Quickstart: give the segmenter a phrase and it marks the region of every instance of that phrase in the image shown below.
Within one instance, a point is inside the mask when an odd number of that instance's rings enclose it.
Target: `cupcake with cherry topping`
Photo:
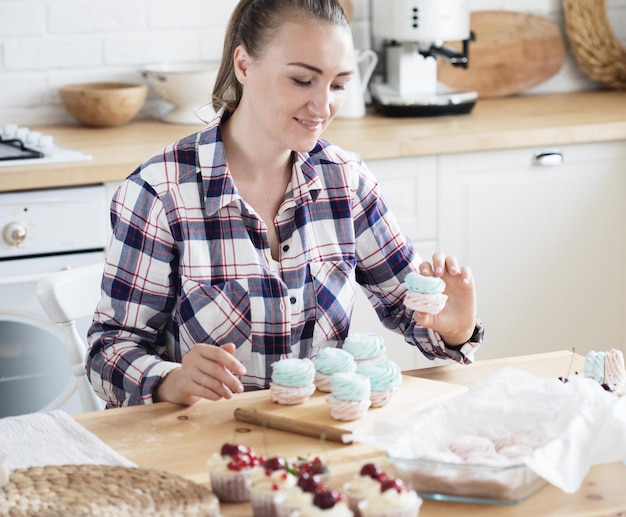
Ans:
[[[297,479],[295,471],[283,457],[273,457],[265,460],[261,466],[254,467],[251,472],[248,481],[250,496],[254,517],[275,517],[274,501],[276,496],[282,492],[288,490],[296,485]]]
[[[343,344],[342,349],[350,353],[354,358],[358,365],[365,361],[379,360],[386,359],[386,346],[384,342],[384,338],[380,335],[375,333],[360,332],[356,332],[348,335]]]
[[[343,486],[343,491],[348,500],[348,505],[356,517],[360,517],[360,513],[358,505],[361,501],[365,500],[368,494],[379,491],[381,481],[388,477],[378,464],[374,463],[366,463],[361,469],[357,475],[351,480],[346,482]]]
[[[333,374],[341,372],[356,372],[357,365],[353,355],[347,351],[339,348],[328,347],[320,350],[318,354],[313,360],[316,371],[314,381],[318,390],[324,392],[332,392],[331,379]]]
[[[299,513],[303,507],[310,506],[313,504],[313,498],[316,492],[326,490],[325,486],[321,480],[319,475],[304,471],[300,473],[295,486],[277,493],[274,500],[275,517],[291,517],[295,514]]]
[[[387,478],[382,480],[377,491],[373,491],[362,501],[358,505],[361,517],[417,517],[423,500],[409,487],[401,480],[397,478]]]
[[[315,371],[315,367],[311,359],[305,358],[301,359],[297,358],[287,358],[276,362],[272,363],[272,372],[270,386],[270,395],[273,401],[285,405],[292,405],[301,404],[310,398],[315,391],[316,387],[314,383]]]
[[[382,360],[380,361],[371,361],[360,364],[357,369],[356,373],[363,375],[370,379],[371,391],[370,397],[371,403],[371,407],[382,407],[387,404],[397,390],[402,381],[402,376],[400,368],[395,362],[388,360]]]
[[[256,453],[253,449],[245,446],[225,443],[221,448],[220,453],[216,453],[211,456],[207,465],[209,472],[211,486],[214,493],[221,502],[245,502],[250,500],[250,495],[248,482],[253,468],[263,464],[264,458]]]

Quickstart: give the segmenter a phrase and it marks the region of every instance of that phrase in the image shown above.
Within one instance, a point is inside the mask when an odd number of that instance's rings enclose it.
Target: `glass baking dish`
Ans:
[[[449,463],[427,460],[398,458],[387,455],[395,474],[412,487],[422,498],[439,500],[504,505],[517,504],[536,492],[548,483],[537,475],[523,463],[518,463],[498,466],[463,463]]]

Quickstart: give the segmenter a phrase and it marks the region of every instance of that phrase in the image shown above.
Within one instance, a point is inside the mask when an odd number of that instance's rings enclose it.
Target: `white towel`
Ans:
[[[36,413],[0,419],[0,456],[7,456],[10,469],[52,465],[75,464],[97,464],[136,467],[134,463],[118,453],[75,421],[70,415],[63,411],[56,410],[49,412]]]

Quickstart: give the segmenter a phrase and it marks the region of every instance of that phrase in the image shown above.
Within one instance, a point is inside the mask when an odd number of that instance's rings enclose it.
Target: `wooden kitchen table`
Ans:
[[[236,395],[232,400],[216,402],[203,401],[190,407],[184,407],[163,403],[74,415],[77,421],[117,451],[141,467],[163,469],[208,486],[207,459],[226,442],[237,442],[251,446],[264,455],[281,455],[292,458],[308,455],[320,455],[329,465],[333,475],[330,484],[337,487],[353,476],[363,463],[374,460],[385,466],[384,453],[369,446],[358,443],[343,445],[235,421],[233,414],[235,408],[266,399],[268,395],[266,391]],[[520,504],[500,506],[444,502],[425,500],[420,513],[421,517],[464,515],[477,516],[626,516],[626,465],[620,462],[593,467],[578,493],[568,495],[550,484]],[[409,375],[469,386],[506,366],[513,366],[544,377],[559,377],[582,371],[584,358],[571,352],[556,352],[543,354],[478,362],[471,366],[449,365],[405,372]],[[251,517],[250,504],[222,504],[222,514],[226,517]]]

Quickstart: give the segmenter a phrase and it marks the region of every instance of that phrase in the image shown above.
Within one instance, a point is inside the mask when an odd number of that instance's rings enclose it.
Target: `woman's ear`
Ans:
[[[239,83],[243,85],[246,82],[248,69],[251,59],[251,58],[247,51],[243,45],[239,45],[235,50],[233,57],[233,63],[235,75]]]

